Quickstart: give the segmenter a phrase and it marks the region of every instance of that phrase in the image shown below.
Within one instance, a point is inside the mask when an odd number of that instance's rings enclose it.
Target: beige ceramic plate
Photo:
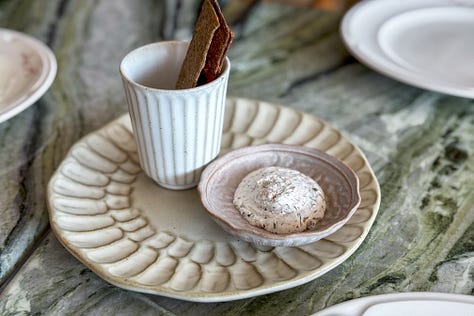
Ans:
[[[376,216],[380,202],[379,185],[368,163],[360,150],[338,131],[320,119],[291,109],[262,102],[240,99],[229,99],[226,110],[222,148],[222,153],[245,146],[271,142],[301,145],[322,150],[342,160],[356,172],[360,182],[361,204],[349,221],[338,231],[322,240],[300,247],[258,247],[236,239],[222,230],[207,214],[200,202],[197,190],[173,191],[160,188],[141,172],[128,114],[82,139],[72,148],[51,179],[48,188],[48,198],[51,227],[62,244],[83,263],[108,282],[127,289],[194,301],[211,302],[239,299],[282,290],[310,281],[334,268],[348,258],[360,245],[366,236]]]
[[[11,30],[0,28],[0,123],[10,118],[24,110],[33,104],[45,93],[52,83],[56,75],[57,67],[57,63],[54,55],[50,49],[44,44],[38,40],[28,35]]]
[[[265,144],[257,146],[250,146],[235,150],[212,162],[204,171],[198,188],[203,204],[209,213],[222,228],[239,239],[260,245],[273,246],[298,246],[317,241],[335,232],[346,223],[356,210],[360,203],[358,176],[346,165],[339,160],[316,149],[300,146],[281,144]],[[315,180],[321,187],[325,195],[327,206],[323,218],[319,220],[315,229],[301,232],[282,234],[273,233],[261,228],[252,225],[244,219],[233,203],[234,194],[243,178],[253,171],[263,167],[277,166],[297,170]]]

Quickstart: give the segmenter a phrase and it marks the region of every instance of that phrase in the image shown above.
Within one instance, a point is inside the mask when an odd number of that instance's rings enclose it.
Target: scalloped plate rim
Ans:
[[[365,165],[373,178],[373,184],[377,195],[375,201],[372,205],[373,211],[371,215],[366,221],[367,223],[358,238],[351,242],[351,247],[346,249],[343,254],[318,267],[313,270],[302,272],[295,277],[288,280],[277,281],[269,284],[268,282],[250,289],[225,291],[216,293],[202,291],[197,293],[185,291],[178,291],[158,286],[149,286],[143,285],[139,287],[129,284],[126,278],[110,276],[99,269],[94,266],[99,265],[87,261],[63,238],[61,230],[57,225],[53,215],[54,208],[51,204],[50,198],[55,180],[58,176],[59,165],[55,172],[48,183],[47,194],[47,206],[51,229],[58,240],[76,259],[87,267],[98,276],[109,283],[123,289],[193,302],[210,303],[238,300],[276,292],[295,287],[311,281],[327,273],[348,259],[360,246],[367,236],[374,222],[380,207],[381,197],[380,186],[370,164],[362,151],[355,144],[351,143],[358,151],[359,156],[363,159]],[[241,100],[260,103],[269,106],[281,108],[315,117],[314,115],[305,113],[291,108],[263,101],[236,97],[229,97],[226,99],[236,101]],[[95,131],[93,131],[76,141],[74,145],[81,143],[90,135],[104,129],[108,126],[120,123],[129,114],[124,114]],[[62,163],[71,153],[74,147],[72,145],[68,152],[64,157]],[[336,128],[324,121],[321,121],[331,128],[338,131]]]

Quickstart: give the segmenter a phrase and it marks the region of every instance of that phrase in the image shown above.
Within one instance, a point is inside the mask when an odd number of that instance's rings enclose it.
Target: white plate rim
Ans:
[[[432,91],[439,92],[461,97],[470,98],[474,98],[474,88],[459,87],[455,85],[450,85],[438,80],[433,80],[425,76],[421,73],[416,73],[397,64],[385,55],[380,48],[376,36],[370,39],[372,45],[376,46],[380,52],[375,52],[365,49],[363,45],[353,38],[351,34],[356,33],[351,28],[351,24],[360,12],[371,9],[373,5],[377,5],[382,2],[378,0],[365,0],[353,6],[343,17],[340,28],[341,36],[347,48],[354,57],[367,66],[382,74],[404,83],[414,86]],[[384,3],[390,2],[398,4],[398,10],[395,12],[388,12],[391,18],[409,11],[426,8],[444,6],[458,6],[473,7],[474,4],[460,0],[418,0],[413,2],[392,0],[385,0]],[[373,27],[379,30],[383,24],[375,25]]]
[[[474,297],[469,295],[450,293],[428,292],[406,292],[402,293],[398,293],[382,294],[363,297],[343,302],[327,308],[313,314],[311,316],[331,316],[335,315],[344,316],[361,316],[371,307],[379,304],[391,302],[422,301],[428,301],[432,300],[449,302],[453,302],[473,304],[474,308]]]
[[[424,69],[418,67],[414,64],[410,64],[397,54],[393,47],[389,46],[383,33],[390,32],[388,29],[392,28],[394,24],[399,24],[407,20],[417,20],[417,23],[422,22],[424,16],[426,22],[426,17],[433,19],[433,14],[437,14],[441,13],[445,15],[447,14],[453,16],[452,11],[456,11],[456,15],[460,16],[467,13],[471,19],[474,15],[474,7],[448,6],[436,6],[434,7],[428,7],[411,10],[393,16],[385,21],[379,28],[377,34],[377,39],[378,45],[383,52],[392,62],[409,71],[425,78],[428,78],[428,76],[435,75]],[[459,84],[455,84],[451,82],[450,86],[454,85],[459,88],[464,87],[464,89],[470,89],[470,86]]]
[[[38,53],[42,63],[42,68],[41,73],[36,81],[29,89],[31,90],[26,91],[22,94],[28,94],[28,96],[20,101],[16,100],[0,111],[0,123],[1,123],[17,115],[32,105],[42,96],[43,96],[52,84],[57,74],[57,61],[54,54],[49,47],[39,40],[31,36],[21,32],[4,28],[0,28],[0,36],[7,35],[13,36],[21,40]]]

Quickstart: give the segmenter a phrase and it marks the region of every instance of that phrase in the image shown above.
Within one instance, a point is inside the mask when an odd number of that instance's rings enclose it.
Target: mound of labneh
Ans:
[[[233,203],[240,213],[251,225],[262,228],[271,232],[281,234],[301,232],[314,229],[319,221],[324,215],[326,208],[326,199],[323,191],[317,182],[310,177],[294,169],[273,166],[258,169],[245,176],[238,186],[234,196]]]

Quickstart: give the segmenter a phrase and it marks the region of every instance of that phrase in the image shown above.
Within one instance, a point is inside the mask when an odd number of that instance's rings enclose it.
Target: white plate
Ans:
[[[196,189],[181,191],[166,190],[158,186],[141,172],[129,116],[125,115],[86,137],[73,146],[49,182],[48,199],[51,227],[61,243],[76,257],[105,280],[123,288],[193,301],[210,302],[233,300],[279,291],[308,282],[326,273],[346,260],[362,243],[375,219],[380,203],[380,189],[376,178],[362,152],[337,130],[318,118],[287,108],[247,99],[228,99],[225,116],[221,153],[245,146],[269,143],[285,143],[315,148],[337,157],[353,169],[359,179],[361,202],[354,214],[339,230],[319,241],[299,247],[271,247],[257,246],[237,239],[228,234],[215,223],[203,208]]]
[[[414,292],[410,293],[401,293],[372,296],[351,300],[325,309],[313,315],[314,316],[377,316],[381,315],[386,316],[397,316],[401,315],[418,316],[444,316],[448,315],[463,316],[470,316],[474,315],[474,296],[465,295],[438,293],[420,292]]]
[[[398,80],[418,87],[463,97],[474,98],[474,58],[472,54],[474,43],[472,35],[474,31],[474,2],[450,0],[422,0],[410,1],[388,0],[381,1],[373,0],[367,0],[355,5],[344,17],[341,28],[342,36],[347,46],[354,56],[377,71]]]
[[[16,115],[34,103],[45,93],[52,83],[56,75],[57,65],[54,55],[47,46],[35,38],[19,32],[0,28],[0,123]]]

